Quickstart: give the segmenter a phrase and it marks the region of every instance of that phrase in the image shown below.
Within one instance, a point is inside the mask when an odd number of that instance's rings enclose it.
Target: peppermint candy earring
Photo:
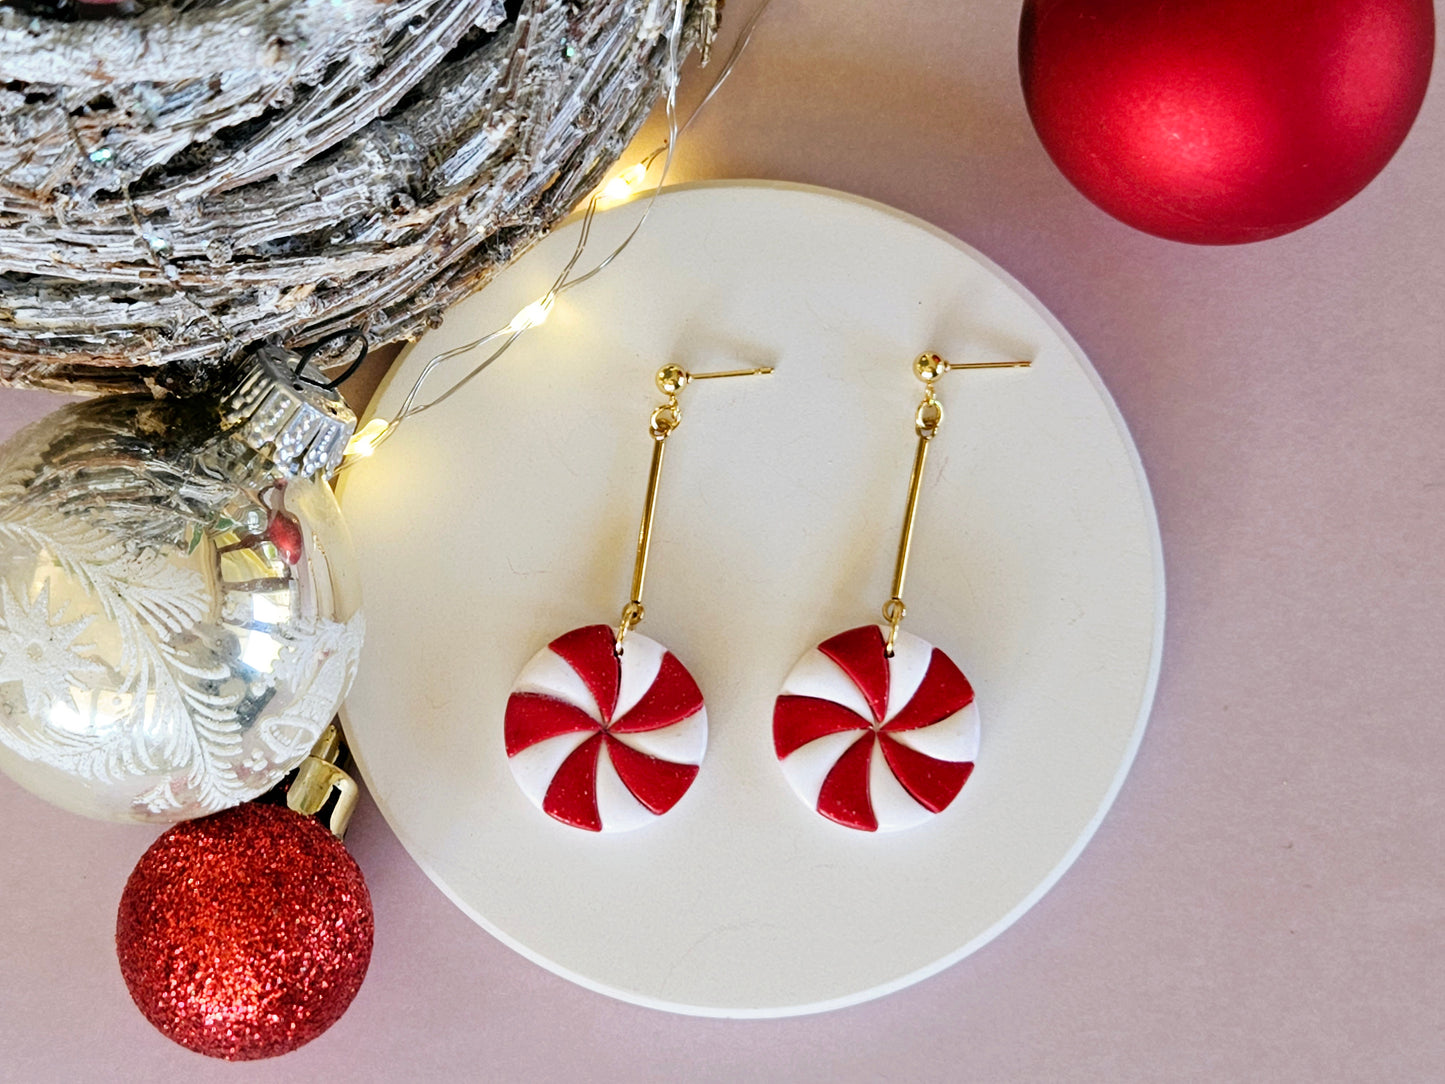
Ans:
[[[902,594],[927,450],[944,416],[934,385],[943,374],[954,369],[1028,368],[1030,361],[951,364],[935,354],[922,354],[912,365],[926,390],[913,419],[918,438],[890,598],[882,608],[886,625],[866,625],[836,634],[805,654],[789,673],[774,706],[774,748],[786,778],[805,804],[839,825],[864,831],[894,830],[915,826],[943,811],[957,796],[972,773],[979,743],[979,716],[972,687],[962,672],[943,651],[899,628],[906,613]]]
[[[654,442],[630,592],[616,629],[600,624],[577,628],[554,639],[525,665],[512,688],[505,714],[505,747],[512,773],[530,800],[550,816],[568,825],[596,832],[626,831],[646,824],[672,809],[695,780],[707,746],[707,720],[702,694],[687,668],[661,644],[632,631],[644,618],[642,595],[662,462],[667,439],[682,422],[677,394],[691,381],[772,373],[771,367],[692,375],[674,364],[659,369],[654,380],[667,400],[653,410],[648,430]]]

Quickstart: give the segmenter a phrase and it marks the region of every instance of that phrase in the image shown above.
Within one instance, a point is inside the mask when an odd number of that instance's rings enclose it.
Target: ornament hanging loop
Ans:
[[[918,379],[930,387],[947,372],[956,371],[1010,369],[1031,367],[1033,360],[1011,360],[984,362],[954,363],[946,360],[935,353],[926,353],[920,355],[913,363],[914,372]]]
[[[635,557],[630,599],[623,607],[616,633],[615,653],[620,657],[623,653],[625,636],[642,621],[645,613],[642,600],[661,470],[667,438],[679,427],[682,419],[678,398],[681,391],[692,381],[741,376],[768,375],[774,371],[770,366],[706,373],[690,373],[677,364],[668,364],[661,367],[655,375],[655,384],[667,400],[653,409],[649,421],[649,433],[654,442]]]
[[[300,381],[325,390],[335,390],[357,372],[368,356],[369,350],[369,341],[364,331],[357,326],[343,330],[336,335],[320,340],[299,351],[298,358],[293,374]],[[307,375],[308,368],[314,364],[321,367],[317,359],[322,350],[338,340],[343,344],[337,353],[337,359],[331,364],[338,364],[353,345],[357,347],[356,356],[349,362],[339,376],[320,382]]]

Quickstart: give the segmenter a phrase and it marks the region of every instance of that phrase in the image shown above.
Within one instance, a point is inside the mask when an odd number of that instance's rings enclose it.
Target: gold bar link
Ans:
[[[914,525],[921,488],[923,473],[931,437],[919,433],[909,486],[908,495],[897,555],[892,585],[891,598],[901,600],[904,587]]]
[[[902,600],[914,526],[928,448],[936,429],[918,427],[918,438],[897,554],[890,598],[883,608],[883,615],[891,627],[885,648],[886,657],[892,657],[898,629],[907,610]]]
[[[645,496],[632,579],[631,602],[640,607],[641,603],[658,492],[660,475],[665,452],[666,434],[655,437]]]
[[[626,634],[643,621],[645,614],[642,598],[661,471],[667,438],[680,423],[681,417],[675,396],[669,395],[668,401],[655,409],[650,420],[649,431],[654,443],[634,564],[630,600],[623,606],[616,637],[616,653],[621,656]]]

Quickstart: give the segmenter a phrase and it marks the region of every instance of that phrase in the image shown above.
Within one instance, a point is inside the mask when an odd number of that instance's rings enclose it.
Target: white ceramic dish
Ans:
[[[600,992],[663,1010],[721,1016],[781,1016],[842,1007],[893,991],[957,961],[1007,928],[1062,875],[1097,828],[1134,758],[1153,698],[1162,641],[1165,586],[1156,519],[1134,444],[1096,372],[1057,322],[1016,282],[966,245],[902,213],[834,192],[769,184],[706,184],[667,191],[633,244],[607,272],[569,294],[487,374],[441,407],[403,427],[378,455],[345,473],[341,495],[361,556],[369,631],[359,679],[343,716],[371,795],[416,862],[480,925],[541,965]],[[914,355],[928,348],[958,360],[1033,357],[1032,370],[947,374],[939,388],[948,415],[930,454],[909,579],[907,628],[949,652],[973,681],[983,722],[977,769],[951,807],[915,829],[872,835],[839,827],[801,806],[780,769],[770,741],[773,698],[799,654],[831,633],[876,620],[888,588],[913,449]],[[555,635],[583,624],[616,621],[627,591],[648,460],[653,371],[668,360],[699,370],[771,363],[776,375],[690,386],[664,469],[642,631],[666,644],[693,673],[706,699],[711,745],[696,783],[672,812],[635,832],[596,836],[542,815],[511,778],[501,740],[506,696],[523,664]],[[408,352],[373,403],[387,417],[431,355],[498,326],[546,289],[575,244],[575,222],[536,247]],[[599,215],[587,261],[603,255],[635,221],[636,203]]]

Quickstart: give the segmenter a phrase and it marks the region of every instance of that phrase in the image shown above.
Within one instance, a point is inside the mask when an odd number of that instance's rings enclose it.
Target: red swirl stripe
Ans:
[[[702,695],[692,676],[671,653],[667,652],[663,657],[656,678],[641,699],[619,719],[608,727],[611,733],[640,733],[665,728],[692,716],[703,707]]]
[[[841,755],[825,778],[818,800],[818,812],[841,825],[865,831],[877,831],[878,825],[870,798],[869,777],[872,753],[876,736],[870,729]]]
[[[782,759],[808,743],[830,734],[856,729],[869,729],[869,722],[848,708],[829,700],[809,696],[785,695],[777,697],[774,714],[774,738],[776,755]]]
[[[604,737],[599,733],[587,739],[571,753],[558,769],[547,791],[543,806],[544,811],[559,821],[583,829],[600,832],[602,824],[597,805],[596,788],[598,761]]]
[[[929,811],[939,813],[955,799],[973,771],[974,763],[944,761],[926,755],[890,738],[886,731],[879,735],[883,756],[894,775],[911,796]]]
[[[504,727],[507,756],[512,756],[539,742],[568,733],[590,731],[598,728],[597,721],[572,704],[539,693],[521,692],[510,696],[505,710]]]
[[[896,716],[883,726],[883,732],[898,732],[932,726],[974,702],[974,691],[965,676],[953,661],[941,651],[934,647],[925,676],[917,690]]]
[[[620,662],[615,652],[614,630],[604,625],[593,625],[572,630],[558,637],[548,645],[549,649],[566,661],[582,680],[591,694],[604,721],[610,721],[616,706],[620,688]]]
[[[643,753],[607,735],[607,749],[615,770],[629,790],[648,810],[657,815],[665,813],[675,805],[689,788],[699,772],[699,766],[666,761]]]
[[[881,722],[885,715],[889,695],[890,671],[882,630],[877,626],[869,625],[849,630],[824,641],[817,649],[837,664],[861,692],[873,713],[875,722]]]

